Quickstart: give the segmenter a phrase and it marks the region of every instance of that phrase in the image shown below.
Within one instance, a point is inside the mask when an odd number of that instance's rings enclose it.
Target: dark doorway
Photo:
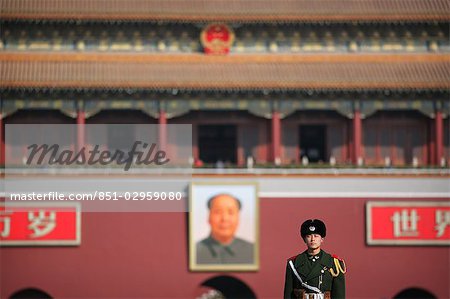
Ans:
[[[431,293],[426,290],[418,288],[409,288],[402,291],[396,295],[395,294],[394,299],[435,299],[438,298]]]
[[[230,298],[237,299],[241,298],[250,299],[254,299],[257,297],[252,290],[245,283],[238,279],[230,276],[219,276],[206,280],[201,286],[209,287],[220,292],[226,299]]]
[[[108,138],[107,141],[108,150],[112,153],[119,151],[123,152],[123,155],[116,155],[115,159],[118,163],[122,163],[130,157],[129,153],[131,150],[135,141],[136,141],[135,134],[135,125],[131,124],[108,124],[107,129]]]
[[[198,130],[198,135],[199,157],[205,163],[217,163],[219,160],[223,163],[229,163],[236,164],[237,160],[237,129],[235,125],[199,125]]]
[[[108,148],[112,150],[116,150],[129,151],[131,150],[132,146],[136,140],[135,136],[135,132],[136,126],[131,124],[107,124],[108,132]]]
[[[314,163],[326,161],[326,125],[302,125],[299,130],[300,150],[300,159],[306,156],[310,162]]]

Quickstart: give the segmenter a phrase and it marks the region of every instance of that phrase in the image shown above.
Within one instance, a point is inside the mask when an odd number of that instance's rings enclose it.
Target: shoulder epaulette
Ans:
[[[344,262],[344,260],[337,255],[335,254],[333,254],[332,257],[341,261]]]
[[[348,271],[347,270],[345,263],[343,259],[338,257],[338,256],[334,254],[332,255],[335,267],[335,269],[331,268],[330,269],[330,273],[331,273],[333,277],[337,277],[340,273],[344,274]]]

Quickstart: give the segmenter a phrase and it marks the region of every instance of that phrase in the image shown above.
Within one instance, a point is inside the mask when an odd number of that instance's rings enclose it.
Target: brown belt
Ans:
[[[295,298],[300,299],[316,299],[314,295],[318,295],[314,293],[308,293],[303,289],[294,289],[294,292]],[[331,295],[330,291],[327,291],[323,293],[323,298],[326,299],[331,299]]]

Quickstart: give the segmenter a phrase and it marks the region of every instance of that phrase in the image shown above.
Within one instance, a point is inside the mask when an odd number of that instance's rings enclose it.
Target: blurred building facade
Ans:
[[[3,0],[1,4],[0,39],[1,163],[5,156],[21,165],[25,147],[18,136],[16,144],[4,144],[4,126],[10,124],[77,124],[82,140],[86,124],[120,123],[125,124],[193,124],[193,160],[209,166],[221,161],[226,165],[244,166],[250,156],[256,165],[300,166],[306,163],[336,165],[442,167],[450,164],[449,84],[450,80],[449,3],[442,0],[352,1],[346,0],[218,1],[109,0],[107,7],[102,0]],[[350,298],[392,298],[401,293],[449,298],[448,246],[409,247],[369,247],[364,240],[366,198],[360,195],[337,200],[332,196],[317,198],[297,196],[286,198],[279,194],[261,196],[261,266],[259,271],[244,273],[193,273],[188,270],[187,216],[182,213],[129,214],[125,213],[85,213],[82,218],[82,242],[80,247],[56,248],[2,248],[3,271],[1,296],[9,297],[25,288],[36,288],[55,297],[105,297],[192,298],[206,287],[225,292],[231,288],[238,290],[231,298],[280,298],[284,281],[285,259],[304,248],[294,235],[302,219],[323,218],[330,228],[327,249],[348,259],[348,293]],[[210,25],[224,26],[226,34],[233,37],[224,41],[225,54],[206,54],[202,36]],[[448,197],[418,196],[411,199],[404,195],[399,201],[448,201]],[[387,177],[392,189],[404,183],[403,178]],[[361,186],[372,185],[370,177]]]
[[[107,10],[94,0],[90,7],[82,1],[52,1],[32,5],[25,1],[4,1],[2,5],[2,34],[0,43],[2,67],[2,124],[39,122],[91,124],[100,123],[193,124],[193,159],[213,164],[220,160],[229,164],[243,166],[251,156],[257,164],[300,165],[304,156],[312,163],[347,165],[351,164],[413,166],[448,165],[450,157],[449,134],[448,56],[450,49],[445,1],[383,3],[379,6],[370,1],[363,1],[356,6],[334,1],[279,1],[272,5],[259,3],[258,8],[244,1],[235,1],[229,5],[222,2],[210,6],[194,1],[191,8],[177,2],[133,1],[125,6],[120,0],[109,3]],[[223,24],[234,37],[226,55],[205,55],[201,39],[202,32],[210,24]],[[15,152],[7,143],[6,151]]]

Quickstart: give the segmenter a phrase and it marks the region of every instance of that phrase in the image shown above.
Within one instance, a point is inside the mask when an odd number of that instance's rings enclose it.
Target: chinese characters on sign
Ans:
[[[391,219],[393,223],[393,229],[394,237],[411,236],[418,236],[417,225],[419,218],[417,214],[417,210],[413,209],[409,211],[406,209],[402,209],[401,212],[395,212]],[[410,214],[407,213],[410,212]]]
[[[449,232],[447,229],[448,226],[450,226],[450,211],[448,210],[437,210],[436,213],[436,223],[437,237],[439,237],[443,236],[446,231],[446,233],[448,238]]]
[[[434,201],[420,202],[414,201],[402,202],[381,202],[373,201],[366,204],[366,227],[367,231],[366,236],[368,245],[450,245],[450,202],[446,201]]]
[[[0,205],[0,246],[29,245],[79,245],[81,240],[80,232],[81,218],[79,205],[74,204],[62,206],[19,204],[9,204],[5,205]]]

